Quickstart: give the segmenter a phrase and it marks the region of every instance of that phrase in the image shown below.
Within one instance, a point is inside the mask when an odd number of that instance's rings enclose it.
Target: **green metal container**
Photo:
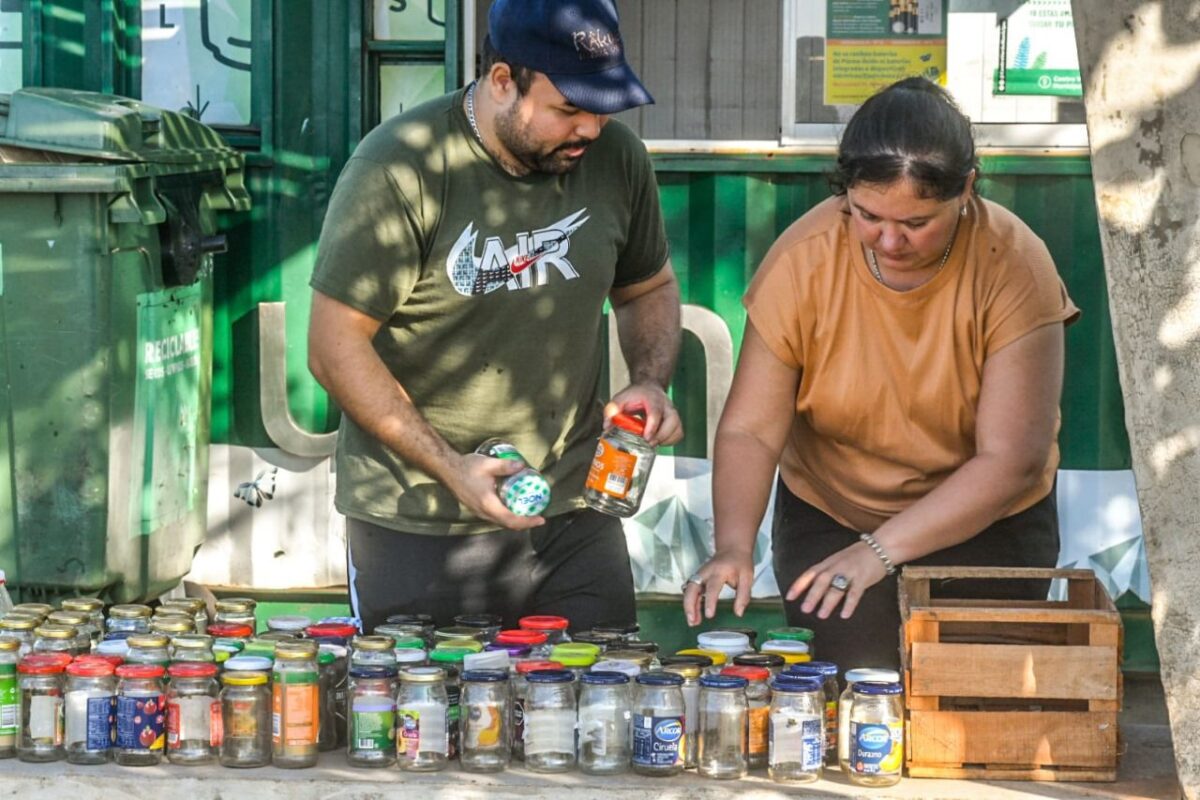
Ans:
[[[19,594],[100,593],[115,603],[151,597],[179,582],[205,535],[210,414],[212,331],[212,253],[224,250],[213,212],[249,208],[249,198],[242,186],[243,160],[210,129],[187,117],[114,96],[44,87],[0,95],[0,434],[0,563]]]

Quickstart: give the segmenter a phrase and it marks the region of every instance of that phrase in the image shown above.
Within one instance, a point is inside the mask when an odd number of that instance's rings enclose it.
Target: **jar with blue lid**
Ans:
[[[780,783],[805,783],[818,780],[821,776],[824,759],[825,737],[825,698],[822,675],[805,676],[783,673],[771,682],[772,696],[769,713],[768,754],[768,774],[773,781]]]
[[[853,701],[853,684],[864,681],[891,683],[898,683],[900,679],[899,672],[890,669],[858,668],[847,670],[844,675],[845,689],[838,698],[838,719],[837,762],[840,766],[849,760],[850,747],[849,732],[849,716]]]
[[[700,678],[697,765],[699,775],[716,779],[738,779],[746,775],[748,768],[747,740],[748,704],[745,690],[749,682],[744,677],[720,675],[705,675]]]
[[[883,787],[894,785],[900,781],[904,758],[903,744],[904,734],[903,697],[901,684],[890,682],[861,681],[854,684],[849,719],[849,758],[840,765],[852,783],[862,786]]]
[[[349,669],[349,722],[347,757],[348,765],[358,767],[389,767],[396,763],[397,754],[396,739],[396,683],[397,671],[394,666],[356,665]]]
[[[810,662],[788,665],[782,674],[815,677],[821,680],[823,693],[825,737],[824,762],[827,766],[836,766],[838,762],[838,740],[840,689],[838,682],[839,667],[832,662],[822,661],[810,661]]]
[[[460,723],[461,740],[460,751],[460,763],[463,771],[483,773],[504,771],[511,761],[510,731],[511,727],[508,670],[486,669],[468,669],[461,674]]]
[[[529,671],[525,676],[528,685],[524,708],[524,756],[526,767],[532,771],[543,773],[556,773],[569,771],[576,764],[576,699],[573,673],[565,668]]]
[[[647,776],[662,777],[680,774],[684,770],[685,738],[685,703],[682,691],[684,680],[680,675],[659,671],[638,674],[633,705],[633,741],[632,768],[635,773]]]
[[[628,769],[632,753],[630,723],[631,713],[630,708],[629,675],[613,671],[594,671],[581,675],[578,711],[578,759],[581,772],[591,775],[606,775],[622,773]]]

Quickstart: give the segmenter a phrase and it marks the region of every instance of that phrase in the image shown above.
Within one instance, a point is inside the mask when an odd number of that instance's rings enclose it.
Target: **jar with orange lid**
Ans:
[[[612,419],[612,424],[600,437],[586,481],[583,496],[587,505],[597,511],[620,517],[629,517],[637,512],[655,459],[655,447],[644,438],[645,420],[633,414],[617,413]]]

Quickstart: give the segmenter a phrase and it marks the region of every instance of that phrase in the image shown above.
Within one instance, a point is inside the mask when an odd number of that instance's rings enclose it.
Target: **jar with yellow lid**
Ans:
[[[34,631],[33,652],[59,652],[66,653],[72,656],[78,656],[87,652],[90,647],[90,638],[87,645],[82,645],[78,629],[74,626],[55,624],[47,622],[38,627]]]
[[[172,637],[170,647],[171,658],[173,662],[188,662],[211,663],[215,662],[215,655],[213,649],[213,637],[203,634],[185,633]]]
[[[52,605],[43,603],[27,602],[13,606],[12,611],[20,613],[27,613],[35,615],[44,619],[46,617],[55,610]]]
[[[99,642],[103,635],[104,629],[103,601],[95,597],[79,597],[75,598],[66,598],[61,601],[60,606],[61,610],[87,614],[94,629],[93,644]]]
[[[70,626],[77,628],[78,640],[77,644],[82,654],[92,650],[93,643],[99,639],[100,633],[95,627],[89,615],[80,612],[66,611],[54,611],[46,619],[47,623]]]
[[[193,597],[175,598],[163,601],[159,609],[168,609],[185,613],[193,619],[194,630],[198,633],[205,633],[208,620],[207,607],[204,599]]]
[[[257,631],[257,623],[255,612],[257,603],[251,598],[227,598],[216,601],[215,608],[214,622],[250,625],[253,631]]]
[[[106,622],[106,630],[110,633],[142,634],[150,632],[150,622],[153,612],[148,606],[136,604],[113,605],[109,610]]]
[[[155,632],[127,637],[126,642],[129,648],[125,656],[126,663],[141,664],[151,664],[161,666],[165,669],[170,663],[170,654],[169,649],[170,639],[166,636]]]
[[[358,635],[351,638],[350,649],[350,667],[373,666],[394,668],[396,664],[394,649],[395,640],[391,636],[381,635]]]
[[[219,750],[219,763],[225,767],[244,768],[265,766],[272,761],[272,696],[267,673],[255,671],[222,673],[221,677],[222,689],[220,695],[222,713],[223,735]]]
[[[699,665],[686,663],[668,663],[661,670],[679,675],[684,679],[681,689],[684,697],[685,713],[685,735],[681,744],[685,769],[692,769],[698,767],[699,713],[700,679],[706,673]]]
[[[0,637],[4,637],[19,641],[19,657],[23,657],[32,651],[34,642],[34,632],[41,622],[38,618],[11,613],[0,621]]]
[[[397,697],[397,749],[401,768],[407,771],[425,772],[443,770],[449,761],[449,740],[448,723],[449,703],[445,683],[445,671],[436,667],[413,667],[400,672],[400,687]]]
[[[622,661],[634,663],[643,671],[650,671],[654,660],[654,654],[639,651],[623,650],[609,650],[604,653],[605,660],[614,661]]]
[[[190,617],[175,615],[156,617],[151,621],[151,633],[160,634],[173,637],[194,632],[194,622]]]
[[[320,721],[318,653],[317,643],[310,641],[281,642],[276,648],[272,685],[273,764],[282,768],[303,768],[315,766],[318,758],[319,725]]]
[[[468,652],[482,652],[484,648],[483,644],[479,640],[464,638],[455,638],[449,639],[439,640],[436,644],[434,649],[455,649],[464,650]]]
[[[676,651],[677,656],[701,656],[710,659],[711,665],[707,671],[710,674],[719,674],[729,661],[728,657],[724,652],[702,648],[690,648]]]

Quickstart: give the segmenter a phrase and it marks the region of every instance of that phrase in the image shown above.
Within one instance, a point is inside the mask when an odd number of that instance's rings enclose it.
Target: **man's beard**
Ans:
[[[521,166],[532,172],[551,174],[564,174],[573,170],[582,159],[582,155],[578,157],[567,156],[564,151],[589,146],[594,140],[583,139],[570,141],[556,147],[548,152],[541,150],[537,144],[530,139],[528,132],[520,128],[516,113],[516,103],[511,108],[495,116],[495,130],[497,137],[505,148]]]

